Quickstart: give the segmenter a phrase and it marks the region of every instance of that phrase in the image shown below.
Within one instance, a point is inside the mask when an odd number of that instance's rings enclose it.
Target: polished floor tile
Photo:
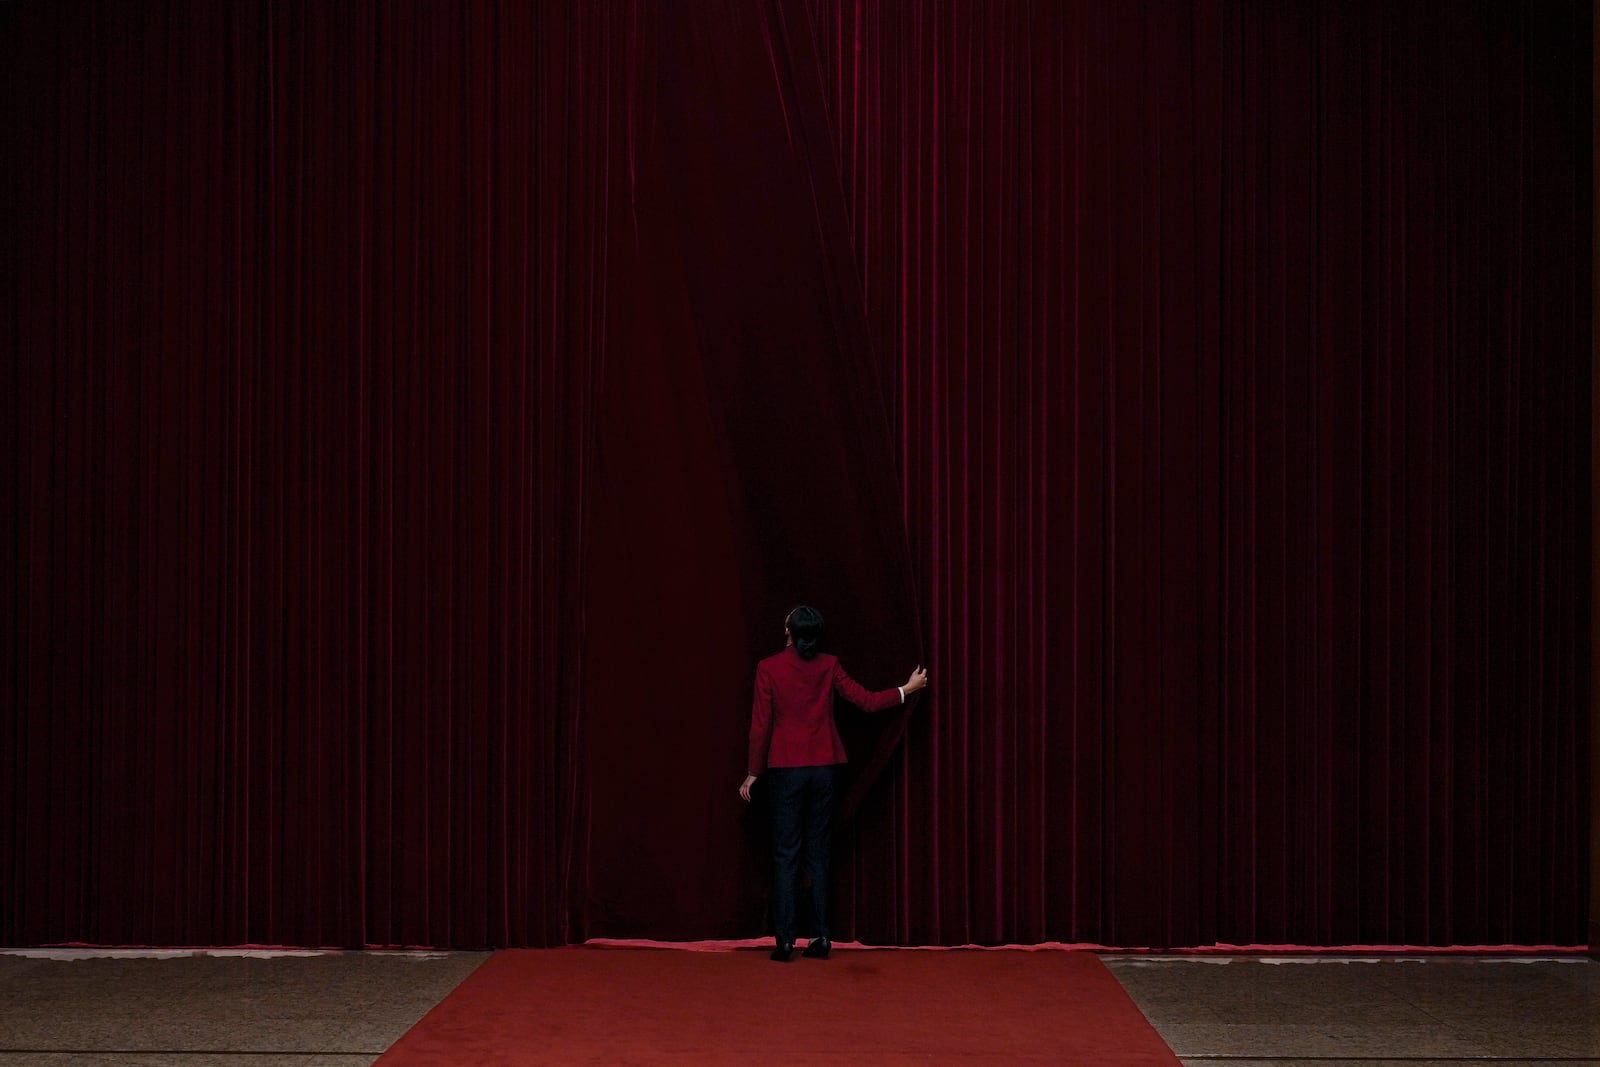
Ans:
[[[1538,958],[1448,957],[1409,958],[1261,957],[1111,957],[1106,963],[1184,1063],[1312,1064],[1363,1067],[1385,1064],[1600,1064],[1600,964],[1581,957]]]
[[[172,953],[116,955],[89,952],[36,955],[0,954],[0,1067],[29,1063],[100,1065],[106,1063],[196,1065],[200,1063],[254,1065],[291,1058],[296,1065],[370,1063],[485,959],[487,953],[318,953],[267,955]]]

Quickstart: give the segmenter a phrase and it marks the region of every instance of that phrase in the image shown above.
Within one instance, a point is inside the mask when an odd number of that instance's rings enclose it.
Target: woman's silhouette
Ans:
[[[919,666],[901,687],[870,693],[848,676],[834,656],[821,652],[823,617],[814,607],[798,606],[785,617],[786,648],[758,663],[752,710],[747,775],[738,792],[748,802],[753,784],[764,774],[772,809],[772,846],[774,862],[774,961],[792,960],[795,936],[795,886],[797,862],[803,852],[818,930],[803,952],[807,957],[826,958],[831,950],[827,910],[834,772],[848,758],[832,717],[835,692],[870,713],[898,705],[926,684],[926,671]]]

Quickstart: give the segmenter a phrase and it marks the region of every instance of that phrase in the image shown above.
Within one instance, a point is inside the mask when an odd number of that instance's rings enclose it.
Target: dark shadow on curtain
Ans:
[[[781,648],[783,615],[794,603],[814,603],[828,619],[830,643],[856,677],[874,689],[895,685],[918,663],[918,629],[887,418],[869,352],[838,178],[801,6],[728,3],[639,12],[631,169],[635,247],[621,250],[613,269],[613,337],[599,429],[596,517],[589,550],[587,719],[592,745],[591,936],[744,937],[763,932],[766,885],[764,805],[744,806],[734,791],[743,775],[754,663]],[[906,713],[867,717],[840,709],[855,768],[877,774]],[[837,928],[843,937],[855,931],[854,911],[846,898]],[[853,808],[871,783],[865,777],[845,801]]]

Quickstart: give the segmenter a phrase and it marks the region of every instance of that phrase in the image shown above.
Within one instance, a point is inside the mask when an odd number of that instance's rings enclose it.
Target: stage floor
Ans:
[[[1600,1064],[1600,964],[1583,958],[1143,957],[1110,956],[1104,962],[1184,1063],[1364,1067],[1382,1064]],[[334,1067],[368,1065],[489,957],[486,953],[337,953],[271,954],[0,950],[0,1067],[24,1064],[261,1067],[268,1064]],[[798,961],[790,967],[846,967],[850,950],[840,949],[831,962]],[[759,953],[744,951],[752,968],[776,968]]]
[[[1600,964],[1579,955],[1550,958],[1445,956],[1407,958],[1330,956],[1106,958],[1107,965],[1169,1045],[1186,1064],[1248,1064],[1252,1067],[1356,1067],[1482,1064],[1600,1064]]]

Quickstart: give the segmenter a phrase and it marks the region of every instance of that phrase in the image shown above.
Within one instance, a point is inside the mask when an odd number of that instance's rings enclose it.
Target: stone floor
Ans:
[[[371,1063],[486,958],[488,953],[254,953],[145,951],[108,955],[105,950],[21,954],[16,950],[0,954],[0,1067],[28,1064],[81,1067],[262,1067],[289,1063],[302,1067],[354,1067]]]
[[[1581,957],[1531,958],[1433,956],[1421,958],[1296,957],[1108,957],[1106,962],[1170,1046],[1186,1064],[1319,1065],[1354,1067],[1483,1064],[1600,1064],[1600,963]]]
[[[282,953],[151,951],[132,952],[0,950],[0,1065],[217,1067],[350,1067],[369,1064],[488,956],[483,953]],[[1112,957],[1105,961],[1176,1053],[1187,1064],[1293,1065],[1347,1067],[1503,1064],[1600,1064],[1600,964],[1580,957],[1542,958]]]

